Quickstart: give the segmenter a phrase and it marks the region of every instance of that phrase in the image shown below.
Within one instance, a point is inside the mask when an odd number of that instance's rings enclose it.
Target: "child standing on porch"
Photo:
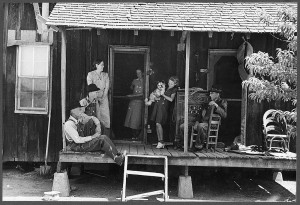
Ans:
[[[158,139],[158,143],[156,148],[161,149],[165,147],[164,141],[163,138],[163,125],[166,124],[168,116],[168,110],[170,102],[172,102],[175,98],[177,91],[177,87],[179,83],[179,80],[177,76],[173,76],[169,78],[168,83],[168,89],[160,96],[159,100],[155,101],[155,102],[151,117],[150,119],[156,123],[156,130]]]

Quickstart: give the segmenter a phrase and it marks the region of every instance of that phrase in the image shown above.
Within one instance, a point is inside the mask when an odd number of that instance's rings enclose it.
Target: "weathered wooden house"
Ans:
[[[221,152],[211,153],[196,153],[175,151],[170,148],[163,150],[157,150],[150,144],[156,142],[155,129],[152,125],[152,134],[147,134],[146,125],[150,123],[148,117],[152,107],[145,109],[143,141],[133,143],[129,138],[128,131],[123,126],[129,99],[123,96],[130,94],[130,84],[135,77],[135,69],[142,69],[145,75],[145,98],[155,87],[157,81],[164,80],[173,75],[177,75],[180,80],[181,95],[186,97],[178,98],[176,109],[181,109],[180,118],[175,114],[170,117],[171,125],[166,128],[165,140],[172,142],[176,133],[174,126],[179,119],[186,117],[183,104],[188,98],[189,88],[198,87],[209,90],[214,83],[220,85],[223,90],[222,97],[228,100],[228,119],[222,123],[219,140],[229,146],[237,135],[241,134],[243,143],[249,145],[262,143],[262,115],[269,108],[280,107],[282,103],[257,103],[247,98],[247,91],[242,89],[242,75],[237,57],[239,47],[247,41],[253,48],[254,52],[261,51],[267,52],[274,56],[277,47],[285,47],[284,43],[276,38],[276,25],[266,26],[259,22],[259,10],[263,9],[272,16],[276,15],[279,8],[286,6],[298,7],[296,3],[191,3],[187,2],[165,3],[126,3],[62,3],[52,4],[41,12],[38,4],[22,3],[10,3],[5,5],[4,21],[7,35],[5,39],[4,94],[4,116],[3,161],[43,161],[45,152],[50,94],[52,93],[52,110],[49,151],[49,161],[75,161],[79,158],[71,154],[58,156],[63,147],[62,125],[69,115],[70,102],[84,97],[85,93],[87,73],[92,70],[92,62],[97,59],[103,59],[105,63],[104,71],[108,72],[110,77],[110,103],[112,130],[114,134],[114,140],[121,149],[128,149],[129,153],[150,154],[162,154],[170,156],[170,165],[193,166],[227,166],[284,169],[296,169],[296,159],[277,159],[270,157],[246,157],[230,156]],[[140,163],[156,163],[153,161],[147,160]],[[100,162],[89,158],[83,158],[95,162]],[[266,160],[261,164],[258,158]],[[102,160],[111,164],[110,160]],[[52,79],[52,89],[50,84]]]

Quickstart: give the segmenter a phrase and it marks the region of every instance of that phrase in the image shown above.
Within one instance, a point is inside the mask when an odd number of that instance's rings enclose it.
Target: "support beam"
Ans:
[[[185,76],[185,96],[184,113],[184,153],[187,153],[188,149],[188,103],[189,85],[189,81],[190,57],[190,32],[187,32],[186,45],[186,59]]]
[[[16,33],[15,40],[21,40],[21,28],[22,20],[24,13],[24,3],[19,3],[18,12],[18,16],[16,26]]]
[[[39,4],[37,3],[33,3],[34,10],[36,19],[37,27],[37,32],[40,34],[42,34],[43,30],[42,27],[42,23],[39,21],[38,20],[37,16],[41,16],[39,8]]]
[[[48,42],[48,36],[49,32],[46,24],[42,24],[42,34],[41,38],[42,42]],[[48,19],[49,15],[49,3],[42,3],[42,17],[46,19]]]
[[[66,150],[66,140],[64,136],[64,124],[66,117],[65,118],[66,108],[66,33],[65,28],[62,28],[61,31],[61,105],[62,123],[62,130],[63,146],[63,150]]]

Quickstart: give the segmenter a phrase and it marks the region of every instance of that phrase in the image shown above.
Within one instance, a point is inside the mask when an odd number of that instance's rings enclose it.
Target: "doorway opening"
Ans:
[[[226,99],[228,103],[227,110],[227,119],[222,120],[222,124],[220,128],[219,135],[219,141],[224,143],[229,146],[233,141],[236,136],[240,135],[241,123],[241,113],[242,91],[242,81],[239,74],[238,69],[238,62],[236,57],[237,51],[229,49],[209,49],[209,70],[207,82],[207,90],[211,89],[211,86],[215,84],[221,87],[222,91],[221,98]]]
[[[130,87],[131,87],[132,81],[137,78],[136,70],[138,69],[142,71],[143,75],[143,94],[137,99],[143,101],[148,94],[149,86],[149,78],[146,74],[148,70],[149,65],[149,61],[150,49],[146,47],[121,46],[111,45],[109,48],[109,65],[110,87],[111,87],[109,96],[110,102],[111,130],[113,137],[114,142],[127,143],[147,143],[147,138],[145,130],[147,120],[148,112],[143,103],[141,110],[140,116],[141,122],[141,129],[138,137],[134,135],[135,130],[125,126],[124,125],[130,101],[136,99],[132,97],[133,91]]]

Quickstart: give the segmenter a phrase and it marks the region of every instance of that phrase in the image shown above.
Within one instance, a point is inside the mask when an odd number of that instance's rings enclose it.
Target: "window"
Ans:
[[[48,114],[49,85],[50,45],[22,45],[18,47],[17,56],[17,60],[16,64],[17,66],[16,83],[15,112],[18,113],[41,114]]]

